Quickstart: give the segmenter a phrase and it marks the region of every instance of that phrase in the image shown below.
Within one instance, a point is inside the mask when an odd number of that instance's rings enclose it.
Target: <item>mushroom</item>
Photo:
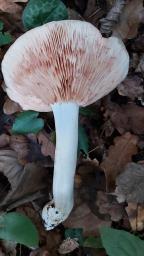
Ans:
[[[42,215],[47,230],[53,229],[57,225],[65,220],[69,215],[73,207],[73,203],[74,178],[76,166],[78,137],[78,122],[79,106],[86,106],[93,103],[114,89],[127,75],[129,63],[129,58],[126,50],[121,40],[115,37],[103,38],[98,29],[89,23],[81,21],[67,20],[63,21],[51,22],[42,26],[32,29],[17,39],[7,52],[2,62],[2,70],[6,85],[6,90],[9,97],[16,102],[25,110],[33,110],[41,112],[53,111],[54,115],[56,131],[56,145],[53,184],[53,205],[48,204],[43,208]]]

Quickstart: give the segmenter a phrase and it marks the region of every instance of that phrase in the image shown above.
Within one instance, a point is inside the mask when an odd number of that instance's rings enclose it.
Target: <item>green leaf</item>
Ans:
[[[83,229],[81,228],[74,228],[70,229],[66,229],[65,232],[65,239],[68,238],[76,239],[75,238],[77,239],[79,244],[82,246],[83,244]]]
[[[15,212],[11,212],[4,215],[0,216],[0,238],[6,240],[14,241],[21,244],[25,245],[29,247],[38,247],[39,238],[38,237],[38,232],[36,228],[30,219],[24,215]]]
[[[22,20],[25,28],[28,29],[30,29],[41,25],[51,21],[63,20],[68,18],[68,14],[67,9],[63,2],[59,0],[30,0],[25,8],[22,16]]]
[[[0,31],[2,31],[4,27],[4,23],[0,20]]]
[[[89,146],[88,141],[88,137],[86,133],[84,127],[83,129],[82,125],[79,124],[79,128],[78,141],[78,151],[82,150],[86,155],[88,154],[88,150]]]
[[[4,32],[0,32],[0,46],[1,46],[11,43],[13,39],[12,40],[12,36],[7,32],[2,33]]]
[[[94,238],[96,237],[88,237],[84,242],[83,246],[86,247],[98,249],[102,249],[103,247],[102,242],[100,237]]]
[[[100,230],[101,237],[102,241],[102,243],[106,251],[109,256],[143,256],[144,254],[144,241],[143,241],[137,237],[125,231],[118,230],[111,228],[106,227],[102,227]]]
[[[21,113],[16,117],[16,118],[12,128],[12,132],[16,134],[22,134],[33,133],[37,133],[44,127],[44,123],[43,119],[39,118],[37,118],[39,114],[38,112],[32,111],[25,111]]]

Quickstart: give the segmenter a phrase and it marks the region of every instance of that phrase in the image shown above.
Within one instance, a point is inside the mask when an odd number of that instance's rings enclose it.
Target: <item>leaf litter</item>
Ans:
[[[85,136],[81,135],[81,144],[82,150],[79,151],[77,169],[75,179],[75,206],[69,218],[60,226],[48,233],[44,230],[40,215],[43,205],[50,199],[53,171],[53,164],[55,148],[54,127],[53,118],[51,114],[40,114],[40,118],[44,120],[44,126],[42,130],[35,134],[32,131],[25,134],[12,134],[12,127],[16,118],[22,111],[19,105],[7,98],[7,95],[0,91],[1,106],[0,111],[0,209],[2,212],[11,210],[23,213],[29,217],[35,224],[39,232],[40,242],[39,248],[34,250],[28,249],[21,247],[21,256],[54,256],[59,255],[58,249],[62,247],[62,253],[66,250],[77,256],[90,255],[106,256],[105,250],[97,251],[94,249],[76,246],[73,240],[69,240],[65,244],[64,231],[68,228],[82,228],[84,237],[94,236],[99,237],[99,228],[102,226],[115,226],[121,229],[140,232],[140,235],[144,234],[144,200],[143,181],[144,141],[143,137],[144,131],[144,92],[143,88],[144,82],[144,63],[143,58],[144,32],[144,9],[142,0],[122,1],[124,0],[105,0],[101,1],[85,0],[81,1],[71,0],[66,3],[68,10],[69,19],[80,19],[90,22],[99,28],[107,37],[111,34],[118,35],[122,37],[130,55],[130,69],[127,78],[108,96],[91,106],[90,110],[85,107],[80,113],[80,123],[85,131]],[[14,40],[24,33],[24,28],[21,20],[23,11],[29,0],[0,0],[0,19],[3,23],[3,34],[8,31]],[[0,254],[5,255],[9,254],[14,255],[19,252],[19,248],[14,243],[12,246],[4,241],[0,245]],[[9,45],[2,45],[0,49],[0,59],[1,61]],[[2,75],[0,77],[0,84],[4,87]]]

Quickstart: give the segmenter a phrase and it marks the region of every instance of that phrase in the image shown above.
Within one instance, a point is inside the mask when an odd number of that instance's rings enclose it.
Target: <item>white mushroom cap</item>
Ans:
[[[89,105],[110,92],[124,79],[128,71],[129,58],[126,50],[123,44],[119,39],[112,37],[107,39],[102,37],[98,29],[89,23],[81,21],[66,20],[66,21],[51,22],[45,25],[33,29],[27,32],[17,39],[14,44],[10,47],[5,56],[2,63],[2,70],[7,87],[6,90],[10,98],[21,105],[24,110],[32,110],[46,112],[52,110],[50,105],[58,102],[73,101],[82,106]]]

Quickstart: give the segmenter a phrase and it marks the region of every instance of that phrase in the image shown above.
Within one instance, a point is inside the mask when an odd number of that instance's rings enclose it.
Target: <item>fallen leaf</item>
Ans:
[[[114,145],[112,145],[109,147],[108,154],[101,164],[100,167],[104,170],[106,178],[106,184],[107,190],[108,192],[112,192],[114,190],[115,186],[115,182],[116,178],[120,172],[122,172],[124,168],[127,163],[131,162],[132,155],[137,153],[137,149],[138,137],[132,134],[127,132],[124,135],[116,137],[114,140]]]
[[[0,0],[0,10],[4,12],[6,12],[12,14],[20,14],[22,10],[22,7],[10,0]]]
[[[120,16],[119,21],[117,25],[114,30],[114,35],[118,33],[121,37],[123,39],[131,39],[137,36],[138,28],[142,18],[144,10],[143,4],[143,0],[128,0],[123,11]]]
[[[143,203],[144,201],[144,166],[136,163],[131,162],[126,165],[123,171],[120,175],[117,176],[116,181],[116,185],[117,185],[115,193],[117,196],[117,200],[120,202],[124,202],[124,201],[128,202],[139,203]]]
[[[38,136],[36,137],[38,137],[38,141],[41,146],[41,151],[44,156],[51,156],[52,159],[54,159],[55,153],[55,146],[53,142],[52,143],[51,138],[49,134],[44,131],[40,131],[42,132],[39,132]]]
[[[143,107],[141,107],[137,105],[134,103],[128,103],[130,104],[120,106],[116,104],[112,104],[111,102],[109,110],[107,108],[106,115],[110,117],[111,122],[112,122],[114,127],[117,129],[120,134],[122,134],[127,131],[131,131],[132,133],[140,135],[144,133],[144,111]]]
[[[8,145],[9,145],[10,140],[10,136],[6,134],[2,134],[1,136],[0,134],[0,147],[4,147]]]
[[[97,194],[96,205],[97,205],[99,209],[99,213],[101,214],[105,214],[110,215],[111,219],[111,220],[116,222],[122,219],[124,213],[124,209],[122,205],[118,204],[118,203],[115,198],[114,196],[108,195],[104,192],[102,191],[98,191]]]
[[[126,212],[127,212],[131,227],[133,231],[142,231],[144,228],[144,204],[130,203],[128,203],[128,206],[126,208]]]
[[[101,33],[107,36],[107,37],[111,35],[113,30],[114,30],[115,25],[119,22],[119,18],[121,13],[122,13],[124,8],[125,8],[125,1],[123,0],[119,0],[121,1],[115,1],[111,7],[111,8],[105,18],[102,18],[100,21],[101,25],[100,29]]]
[[[63,223],[66,228],[82,228],[83,230],[84,236],[95,235],[93,236],[98,235],[99,231],[99,228],[102,226],[110,226],[111,222],[110,220],[105,220],[101,219],[92,213],[90,209],[87,205],[83,203],[75,209],[74,209],[66,221]]]
[[[137,98],[143,95],[144,93],[144,89],[142,84],[143,80],[139,76],[135,75],[134,76],[126,78],[117,88],[119,94],[123,96],[126,96],[132,99],[133,101],[136,97]]]
[[[10,142],[9,144],[10,148],[14,150],[17,154],[18,158],[18,161],[23,164],[27,163],[28,155],[30,152],[29,146],[29,142],[26,136],[20,135],[12,135],[10,138]]]
[[[64,240],[63,241],[60,246],[58,250],[59,253],[62,254],[68,254],[75,250],[75,249],[79,248],[79,243],[75,240],[77,239],[68,238]]]
[[[17,134],[23,134],[34,133],[38,133],[44,126],[44,121],[43,119],[38,117],[39,115],[39,113],[35,111],[30,110],[28,111],[24,111],[18,114],[12,127],[12,133]]]
[[[105,12],[104,13],[103,7],[102,9],[99,5],[101,4],[97,1],[93,0],[88,0],[87,3],[87,7],[83,15],[83,16],[85,19],[87,21],[91,23],[96,26],[98,25],[99,19],[103,16]]]
[[[48,174],[45,168],[42,167],[35,163],[30,163],[26,164],[24,169],[22,165],[18,163],[17,154],[17,153],[12,150],[0,150],[0,172],[4,175],[7,180],[7,182],[4,189],[8,189],[7,193],[0,201],[0,207],[6,209],[12,209],[19,205],[23,204],[24,202],[28,202],[41,197],[43,196],[42,192],[44,188],[48,188],[48,184],[49,177],[48,179]],[[0,191],[1,189],[2,183],[1,185],[0,183]],[[3,182],[3,180],[0,181]]]
[[[18,103],[15,102],[8,98],[7,98],[4,104],[3,109],[4,113],[8,115],[14,114],[14,113],[22,111],[22,110]]]
[[[22,19],[24,26],[27,30],[30,29],[34,28],[41,25],[49,22],[52,21],[64,20],[68,18],[68,14],[67,9],[63,2],[59,0],[50,0],[52,1],[42,0],[37,1],[33,0],[29,0],[29,1],[25,8],[23,12]]]

